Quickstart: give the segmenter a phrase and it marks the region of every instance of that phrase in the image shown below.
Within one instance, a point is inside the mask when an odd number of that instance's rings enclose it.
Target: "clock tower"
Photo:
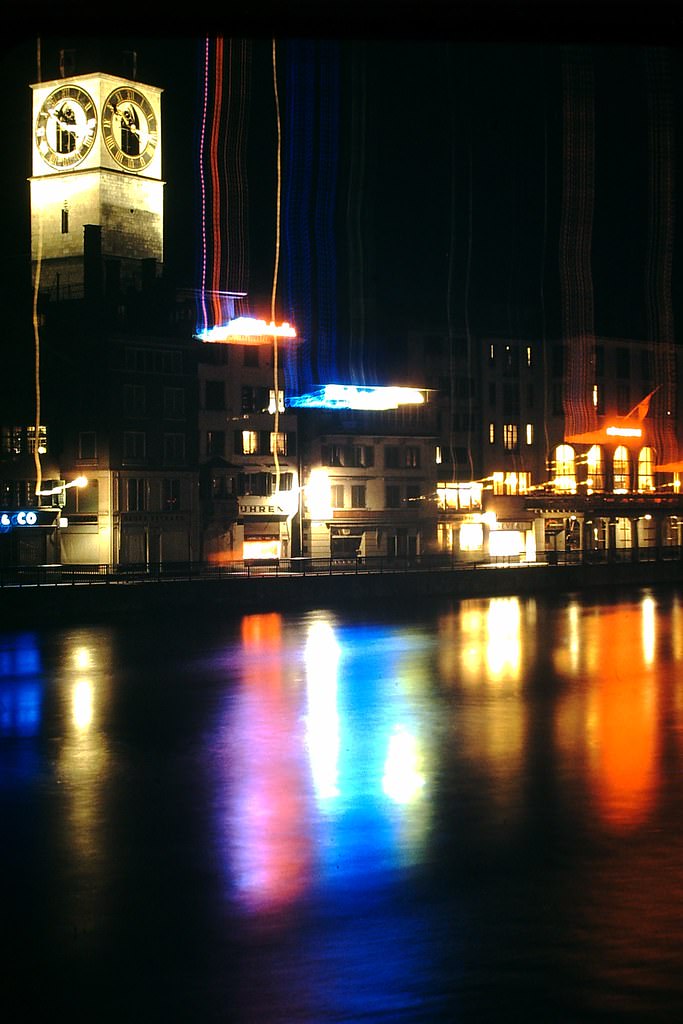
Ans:
[[[161,176],[161,89],[104,74],[87,74],[33,85],[32,150],[32,175],[30,179],[32,259],[35,273],[40,260],[40,289],[55,299],[82,298],[84,291],[86,253],[84,240],[95,230],[105,274],[110,266],[121,287],[139,282],[143,260],[163,263],[163,182]]]

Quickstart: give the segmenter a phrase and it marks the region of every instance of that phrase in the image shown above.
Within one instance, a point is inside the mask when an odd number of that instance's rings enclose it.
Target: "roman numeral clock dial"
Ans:
[[[104,142],[111,156],[120,167],[128,171],[137,172],[144,170],[153,159],[158,141],[158,127],[155,113],[147,97],[138,89],[126,85],[114,90],[107,98],[102,109],[101,123]]]
[[[40,108],[35,125],[35,139],[37,148],[43,161],[53,168],[72,168],[81,162],[91,150],[96,137],[97,125],[97,114],[94,101],[84,89],[76,85],[64,85],[50,93]]]

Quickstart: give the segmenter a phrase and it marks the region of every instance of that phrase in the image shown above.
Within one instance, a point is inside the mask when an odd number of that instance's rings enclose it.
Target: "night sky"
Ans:
[[[287,202],[298,195],[298,214],[283,213],[280,312],[326,338],[331,357],[369,362],[405,330],[466,330],[537,334],[561,332],[563,323],[563,241],[571,227],[589,236],[589,272],[576,301],[590,305],[595,332],[639,338],[651,328],[651,298],[659,251],[671,250],[671,286],[676,324],[680,287],[683,76],[677,8],[605,4],[593,7],[593,20],[580,17],[585,5],[557,5],[558,24],[547,18],[548,7],[504,4],[459,7],[460,20],[449,21],[445,5],[367,7],[356,23],[339,13],[324,24],[301,5],[289,23],[230,18],[223,24],[181,23],[169,34],[63,36],[53,16],[41,36],[42,78],[57,77],[59,47],[76,50],[76,71],[121,70],[120,53],[136,50],[139,80],[163,87],[166,265],[177,284],[198,285],[198,154],[202,38],[219,35],[250,38],[246,150],[248,200],[240,226],[248,246],[247,288],[260,313],[269,299],[274,264],[276,123],[274,116],[270,29],[278,35],[279,88],[286,147],[309,117],[333,110],[319,139],[288,149],[284,190]],[[27,324],[20,297],[29,251],[27,178],[30,171],[30,84],[36,77],[36,35],[24,26],[3,56],[6,137],[14,141],[2,165],[8,245],[3,252],[4,309],[16,317],[18,336]],[[586,87],[594,115],[590,204],[586,205],[579,180],[567,188],[567,117],[581,118]],[[667,185],[674,200],[666,234],[652,189],[652,153],[669,157]],[[324,97],[304,84],[321,78],[328,83]],[[313,246],[304,265],[306,233],[324,242]],[[583,128],[574,126],[573,154]],[[664,133],[671,146],[658,145]]]

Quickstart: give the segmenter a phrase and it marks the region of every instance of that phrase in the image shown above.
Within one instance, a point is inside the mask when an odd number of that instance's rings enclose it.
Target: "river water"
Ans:
[[[414,609],[250,615],[225,621],[131,621],[110,626],[39,628],[0,633],[0,778],[2,841],[3,1021],[325,1024],[329,1022],[505,1022],[677,1021],[683,1016],[683,590],[662,590],[423,603]]]

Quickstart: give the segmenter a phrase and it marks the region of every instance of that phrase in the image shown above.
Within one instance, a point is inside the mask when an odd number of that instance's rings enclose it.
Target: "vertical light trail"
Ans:
[[[200,213],[201,247],[200,292],[201,311],[199,329],[204,330],[208,325],[206,302],[206,288],[208,249],[206,215],[206,186],[204,174],[204,151],[208,110],[208,84],[210,44],[207,38],[204,43],[204,65],[202,107],[199,148]]]
[[[283,240],[287,251],[286,289],[284,299],[286,317],[296,321],[298,334],[303,341],[286,361],[286,375],[290,389],[301,393],[319,383],[337,379],[337,312],[335,219],[337,214],[339,139],[339,51],[336,43],[303,40],[288,42],[286,50],[288,87],[286,111],[287,137],[284,200]]]
[[[219,38],[204,42],[199,149],[201,259],[199,329],[225,322],[229,314],[225,299],[227,292],[247,292],[247,190],[245,169],[246,155],[246,126],[249,108],[247,81],[251,59],[250,41],[227,42]]]
[[[34,461],[36,472],[36,498],[42,488],[42,468],[39,447],[41,411],[40,360],[40,333],[38,311],[38,302],[42,262],[43,235],[42,216],[39,216],[38,224],[37,254],[33,288],[32,319],[34,338],[35,379],[35,426],[34,449]],[[41,58],[42,58],[40,37],[37,41],[37,81],[42,82]]]
[[[350,100],[351,138],[349,148],[349,169],[346,211],[348,249],[349,365],[349,381],[362,385],[366,383],[365,360],[366,311],[364,243],[362,230],[364,190],[366,169],[367,101],[367,59],[365,46],[359,43],[352,48]]]
[[[223,68],[223,39],[219,37],[215,42],[213,107],[209,151],[209,161],[212,202],[212,241],[213,245],[211,285],[212,323],[216,324],[221,322],[222,316],[220,299],[222,260],[221,197],[218,161],[218,144],[222,112]]]
[[[281,162],[282,137],[279,98],[277,78],[277,59],[276,42],[273,38],[272,45],[272,60],[274,99],[277,128],[277,145],[276,164],[277,174],[275,257],[271,297],[271,323],[276,323],[276,303],[280,253],[282,160]],[[279,417],[279,375],[277,334],[273,333],[273,340],[274,415],[274,435],[273,452],[275,468],[275,494],[280,490],[280,469],[278,447]]]
[[[675,175],[674,134],[672,106],[672,85],[668,53],[660,49],[647,51],[646,58],[648,106],[648,147],[649,169],[648,193],[649,201],[646,283],[647,330],[654,357],[654,383],[658,386],[652,400],[651,420],[657,459],[661,464],[678,458],[675,428],[677,412],[676,405],[676,364],[672,299],[672,272],[675,216],[674,184]]]
[[[563,171],[563,200],[559,247],[563,334],[565,353],[563,400],[566,433],[580,433],[596,427],[595,412],[592,402],[590,370],[594,347],[594,317],[591,263],[595,184],[595,142],[594,75],[590,55],[574,48],[563,51],[562,65],[564,94]]]

